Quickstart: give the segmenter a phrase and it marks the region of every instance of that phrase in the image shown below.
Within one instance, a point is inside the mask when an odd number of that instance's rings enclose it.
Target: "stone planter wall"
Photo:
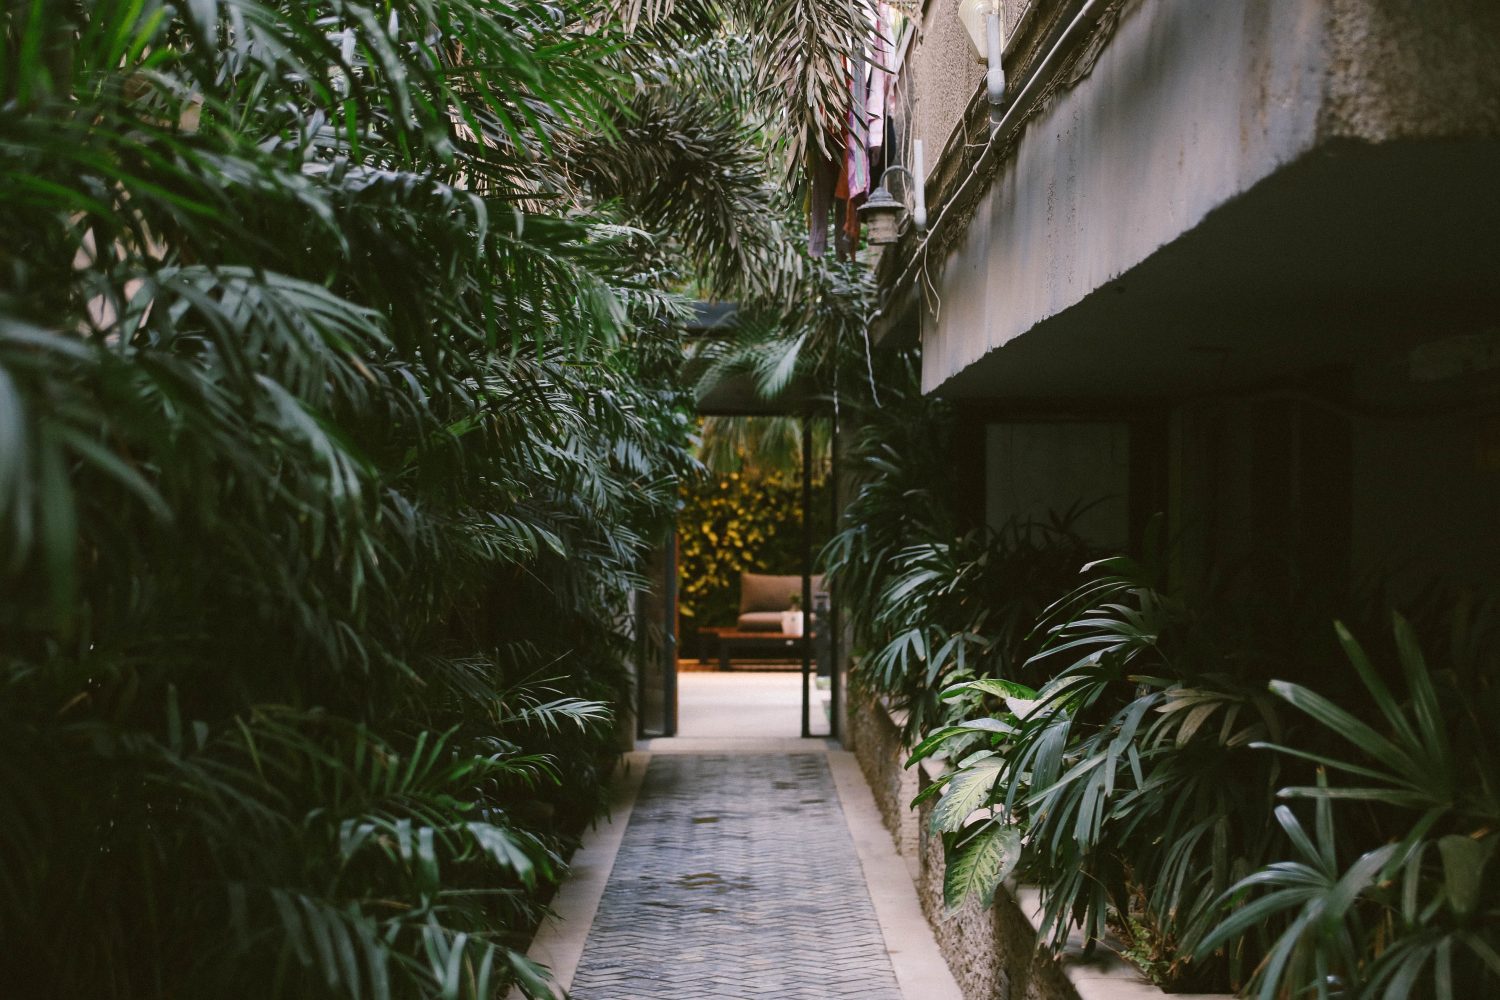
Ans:
[[[921,905],[948,965],[967,1000],[1169,1000],[1168,996],[1148,982],[1136,969],[1107,953],[1086,962],[1072,948],[1059,960],[1036,951],[1038,898],[1035,889],[1001,890],[989,911],[972,902],[950,912],[943,901],[944,861],[940,837],[928,833],[932,802],[925,802],[916,813],[907,807],[914,796],[942,772],[926,766],[908,772],[903,766],[908,755],[900,736],[901,720],[872,699],[850,699],[848,742],[856,755],[894,841],[913,872]],[[1229,998],[1177,994],[1170,1000],[1225,1000]]]
[[[902,718],[862,695],[849,698],[848,735],[845,741],[855,753],[886,827],[892,834],[898,850],[912,871],[914,880],[918,877],[919,851],[918,816],[907,806],[918,793],[918,773],[903,767],[906,757],[901,735]]]

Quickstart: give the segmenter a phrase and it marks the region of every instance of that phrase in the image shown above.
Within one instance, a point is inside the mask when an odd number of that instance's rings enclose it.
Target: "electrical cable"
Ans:
[[[934,238],[939,232],[951,208],[960,201],[966,189],[994,157],[998,138],[1007,132],[1019,110],[1024,107],[1038,81],[1043,79],[1053,59],[1072,39],[1079,27],[1088,22],[1095,8],[1108,4],[1112,0],[1087,0],[1058,37],[998,121],[993,124],[990,135],[980,154],[959,186],[944,203],[936,218],[932,220],[924,237],[913,252],[909,263],[904,267],[890,287],[894,290],[904,285],[913,271],[925,257]],[[869,317],[872,323],[882,317],[884,310],[883,304]]]

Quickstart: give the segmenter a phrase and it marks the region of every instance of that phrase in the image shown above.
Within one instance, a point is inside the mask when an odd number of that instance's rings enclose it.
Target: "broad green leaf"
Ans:
[[[1475,912],[1480,903],[1485,868],[1500,841],[1500,836],[1492,834],[1481,839],[1460,835],[1450,835],[1440,838],[1437,843],[1443,865],[1444,883],[1450,906],[1460,918],[1467,918]]]
[[[990,733],[1000,735],[1008,735],[1015,732],[1015,728],[1002,720],[982,717],[963,722],[957,725],[944,727],[935,731],[915,747],[904,765],[910,767],[934,753],[946,743],[961,735],[971,733]]]
[[[943,691],[939,697],[947,699],[969,691],[975,691],[992,695],[1005,699],[1036,699],[1037,693],[1034,689],[1018,683],[998,678],[981,678],[955,685]]]
[[[934,832],[955,832],[962,828],[970,815],[987,804],[996,783],[1006,771],[1006,761],[1000,756],[984,756],[977,760],[970,758],[952,775],[932,812],[931,827]]]
[[[944,874],[944,900],[949,909],[958,907],[966,899],[977,896],[981,905],[989,907],[998,888],[1019,862],[1021,850],[1021,834],[1016,828],[990,823],[967,843],[949,861]]]

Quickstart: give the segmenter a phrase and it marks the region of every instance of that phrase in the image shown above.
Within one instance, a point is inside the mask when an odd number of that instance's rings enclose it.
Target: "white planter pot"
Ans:
[[[804,629],[804,613],[800,611],[786,611],[781,614],[782,633],[793,636],[802,636]]]

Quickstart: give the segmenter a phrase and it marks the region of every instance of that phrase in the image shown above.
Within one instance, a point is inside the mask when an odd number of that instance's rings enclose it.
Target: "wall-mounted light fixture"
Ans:
[[[883,177],[881,184],[872,191],[866,200],[858,209],[858,213],[868,225],[868,240],[873,245],[882,246],[894,243],[898,240],[900,215],[906,210],[904,204],[893,196],[885,186]]]
[[[959,16],[979,57],[988,63],[986,86],[988,100],[992,107],[998,108],[1004,101],[1006,90],[1005,76],[1002,61],[1004,43],[1003,38],[1004,27],[1002,6],[1003,0],[959,0],[958,9]]]
[[[918,232],[925,232],[927,224],[927,216],[923,180],[923,148],[921,140],[913,140],[913,170],[901,165],[892,165],[884,170],[876,187],[857,211],[868,227],[868,238],[875,255],[871,263],[872,269],[877,267],[885,247],[896,242],[900,234],[901,215],[907,210],[904,200],[895,198],[886,186],[886,178],[894,173],[905,174],[913,195],[913,204],[910,212],[912,223]]]

